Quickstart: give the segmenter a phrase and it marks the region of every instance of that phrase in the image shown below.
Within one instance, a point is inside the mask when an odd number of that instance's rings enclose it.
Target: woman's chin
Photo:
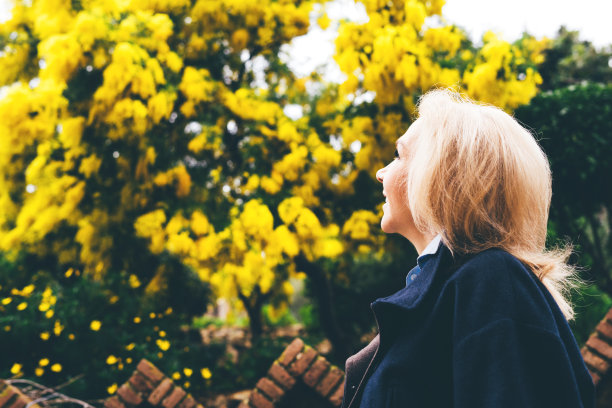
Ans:
[[[385,215],[384,214],[381,220],[381,230],[386,233],[390,233],[394,232],[392,230],[390,221],[386,218],[389,216]]]

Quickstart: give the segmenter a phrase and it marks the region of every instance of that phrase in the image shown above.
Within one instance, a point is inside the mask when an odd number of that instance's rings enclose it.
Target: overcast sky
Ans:
[[[570,29],[579,31],[582,39],[588,40],[600,47],[612,44],[612,0],[447,0],[442,12],[447,23],[454,23],[465,29],[476,42],[486,30],[493,30],[507,40],[511,41],[519,37],[524,30],[538,37],[544,36],[553,37],[560,26],[565,25]],[[294,71],[301,76],[308,75],[315,67],[328,66],[325,70],[327,79],[339,80],[341,76],[331,59],[334,52],[333,40],[336,36],[332,26],[326,32],[314,25],[309,34],[294,40],[291,46],[286,48],[287,59]],[[363,5],[357,4],[352,0],[335,0],[325,6],[331,18],[348,18],[355,21],[365,21],[367,17]],[[9,0],[0,0],[0,22],[8,18]]]

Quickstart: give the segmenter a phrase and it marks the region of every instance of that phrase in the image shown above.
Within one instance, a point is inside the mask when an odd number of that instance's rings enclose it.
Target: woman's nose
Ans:
[[[379,169],[376,173],[376,179],[380,182],[382,183],[383,181],[384,173],[386,168],[387,167]]]

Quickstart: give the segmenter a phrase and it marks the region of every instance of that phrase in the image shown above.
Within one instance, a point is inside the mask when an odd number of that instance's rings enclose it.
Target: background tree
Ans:
[[[610,45],[599,49],[590,42],[585,40],[581,40],[577,31],[568,30],[562,26],[557,34],[544,51],[545,60],[539,65],[538,69],[543,79],[541,90],[554,90],[569,86],[595,82],[596,83],[608,84],[612,82],[612,68],[611,64],[612,56],[612,49]]]
[[[126,297],[121,288],[130,288],[129,295],[160,308],[171,307],[185,318],[204,311],[204,285],[193,285],[193,277],[210,284],[214,297],[228,299],[234,312],[247,311],[253,335],[263,332],[261,309],[267,303],[271,314],[281,313],[293,289],[288,280],[308,278],[308,290],[317,301],[319,322],[341,360],[372,325],[366,299],[398,286],[414,254],[405,240],[386,239],[379,229],[381,196],[373,174],[392,157],[394,142],[409,126],[418,95],[435,86],[459,86],[473,97],[511,110],[533,98],[541,79],[535,68],[544,44],[528,37],[512,45],[488,33],[479,49],[456,26],[425,27],[425,17],[439,15],[444,1],[365,1],[368,23],[340,22],[336,59],[348,78],[339,86],[320,84],[319,78],[296,79],[279,57],[280,46],[307,31],[312,2],[222,0],[109,2],[105,1],[59,2],[43,0],[16,4],[12,19],[2,26],[2,84],[9,85],[0,101],[0,136],[6,149],[0,152],[0,247],[7,258],[21,265],[24,283],[40,270],[60,284],[71,267],[87,282],[119,281],[117,288],[107,287],[108,298]],[[302,116],[293,120],[284,113],[288,104],[301,106]],[[322,88],[314,97],[307,91]]]

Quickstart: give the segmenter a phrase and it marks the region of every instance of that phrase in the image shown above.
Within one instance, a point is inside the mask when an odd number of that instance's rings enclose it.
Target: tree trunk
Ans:
[[[324,270],[318,265],[310,261],[301,253],[295,259],[297,269],[303,271],[310,279],[314,290],[318,308],[319,319],[323,330],[326,336],[332,344],[334,354],[338,359],[342,361],[348,357],[350,348],[346,336],[341,330],[338,323],[334,305],[332,299],[333,298],[331,285],[325,274]]]
[[[249,318],[249,322],[250,332],[253,340],[259,339],[263,333],[262,307],[268,296],[261,294],[259,287],[256,285],[250,297],[246,297],[242,292],[238,291],[238,296],[244,306]]]

